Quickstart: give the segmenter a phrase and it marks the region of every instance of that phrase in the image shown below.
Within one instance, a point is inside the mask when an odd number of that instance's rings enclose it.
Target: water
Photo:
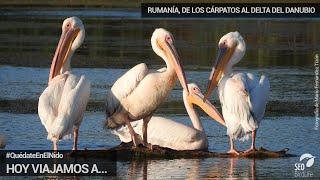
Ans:
[[[124,162],[118,162],[118,175],[122,177],[142,177],[146,176],[151,179],[156,178],[193,178],[218,177],[223,178],[234,177],[236,178],[253,176],[260,177],[294,177],[294,164],[299,161],[299,156],[304,153],[309,153],[320,158],[319,148],[320,144],[319,140],[320,136],[320,132],[313,129],[314,125],[313,117],[298,117],[282,116],[280,117],[268,117],[262,122],[257,134],[257,147],[262,147],[273,150],[280,150],[284,148],[289,148],[291,154],[299,155],[297,157],[259,160],[245,159],[214,158],[204,159],[185,159],[163,160],[155,160]],[[22,114],[0,113],[0,128],[7,136],[8,143],[6,149],[51,149],[51,142],[46,140],[46,132],[39,119],[36,114]],[[86,113],[85,118],[80,128],[79,135],[79,149],[98,149],[108,148],[119,144],[118,138],[109,132],[103,129],[103,124],[104,114],[98,113]],[[228,150],[228,139],[224,128],[207,117],[203,117],[202,120],[209,142],[209,151],[224,152]],[[177,121],[191,126],[191,122],[187,116],[161,115]],[[61,141],[58,148],[69,150],[72,146],[72,141]],[[320,170],[320,166],[317,160],[314,166],[310,169],[315,175],[319,176]],[[238,143],[236,144],[239,149],[244,150],[250,146],[250,142]]]
[[[268,116],[289,115],[298,115],[309,116],[313,114],[313,72],[308,68],[282,68],[284,67],[270,68],[250,69],[242,67],[240,68],[234,68],[238,71],[247,71],[259,74],[265,74],[269,77],[271,85],[271,91],[269,105],[266,112]],[[0,87],[0,106],[3,111],[7,111],[19,113],[37,113],[37,106],[38,98],[46,87],[48,78],[49,68],[22,67],[0,66],[0,81],[3,86]],[[78,75],[84,74],[92,83],[90,100],[87,111],[103,111],[106,92],[121,75],[126,72],[126,69],[108,68],[73,68],[73,72]],[[178,82],[176,86],[162,106],[158,109],[157,113],[186,114],[182,100],[182,90]],[[210,72],[206,70],[201,71],[187,70],[186,75],[189,82],[195,83],[203,90],[206,88],[207,78]],[[213,102],[218,103],[217,99],[214,95]],[[304,85],[299,85],[302,81]]]
[[[294,164],[299,161],[299,156],[306,152],[320,158],[319,131],[312,130],[316,124],[313,116],[314,80],[313,56],[320,51],[319,36],[320,22],[306,19],[302,21],[286,20],[229,19],[165,20],[141,19],[138,12],[134,10],[127,11],[120,9],[76,8],[71,9],[43,8],[32,9],[20,7],[15,9],[11,8],[0,8],[0,134],[5,134],[8,142],[6,149],[51,149],[51,143],[46,138],[46,132],[37,115],[37,99],[46,87],[51,60],[60,34],[61,23],[66,16],[78,15],[83,21],[86,29],[86,39],[72,60],[73,72],[78,75],[85,74],[93,84],[90,99],[83,123],[80,128],[79,148],[97,149],[108,148],[119,144],[119,140],[109,132],[102,128],[104,97],[107,89],[129,68],[144,61],[153,70],[164,66],[163,61],[151,50],[150,39],[153,30],[158,27],[165,27],[175,36],[175,45],[181,58],[189,82],[197,83],[202,90],[206,87],[207,80],[216,52],[217,43],[221,36],[230,31],[239,31],[246,41],[247,49],[245,57],[236,67],[235,71],[247,71],[268,75],[271,85],[271,93],[266,115],[258,131],[257,145],[272,150],[290,149],[290,153],[297,155],[298,157],[259,160],[219,158],[135,161],[129,162],[118,162],[118,174],[122,177],[133,178],[137,177],[142,178],[244,178],[252,177],[263,178],[287,178],[294,177]],[[155,113],[191,125],[183,106],[181,95],[181,88],[178,83],[167,100]],[[225,129],[203,116],[202,121],[210,142],[209,151],[225,152],[228,148],[228,140]],[[320,176],[319,160],[316,158],[314,166],[310,169],[316,177]],[[63,141],[58,144],[61,149],[71,149],[72,141]],[[237,142],[239,149],[249,148],[249,142],[241,143]],[[219,103],[213,98],[213,102],[220,107]]]

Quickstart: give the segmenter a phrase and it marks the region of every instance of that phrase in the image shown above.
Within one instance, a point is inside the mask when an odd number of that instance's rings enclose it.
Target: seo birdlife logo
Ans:
[[[295,177],[313,177],[313,175],[312,171],[308,171],[307,168],[309,168],[313,166],[315,162],[315,159],[316,157],[308,153],[306,153],[301,155],[298,163],[295,163]]]

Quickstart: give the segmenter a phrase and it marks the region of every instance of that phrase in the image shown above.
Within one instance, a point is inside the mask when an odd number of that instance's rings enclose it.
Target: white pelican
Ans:
[[[41,95],[39,99],[38,110],[39,116],[48,133],[47,139],[51,140],[53,143],[53,149],[57,151],[57,141],[61,139],[70,138],[73,129],[74,137],[73,150],[77,150],[77,146],[78,130],[83,118],[84,113],[90,94],[90,83],[85,76],[78,77],[71,72],[70,61],[75,51],[82,43],[85,37],[85,30],[82,21],[76,17],[71,17],[64,20],[62,27],[62,32],[52,63],[50,71],[48,86]]]
[[[209,96],[213,89],[218,85],[218,91],[219,97],[222,107],[223,116],[227,126],[227,133],[230,137],[230,148],[229,153],[233,153],[238,154],[238,153],[234,146],[233,140],[240,138],[243,140],[248,138],[250,132],[252,136],[252,141],[251,148],[246,151],[247,152],[255,149],[255,136],[260,122],[263,118],[269,94],[270,85],[267,77],[263,75],[261,77],[248,73],[234,73],[232,70],[232,66],[239,62],[245,54],[246,46],[242,36],[237,32],[230,32],[222,37],[219,42],[218,49],[219,47],[219,53],[209,79],[208,89],[205,95],[205,99]]]
[[[201,108],[212,118],[220,123],[225,126],[225,123],[221,115],[215,107],[207,100],[203,103],[203,95],[197,85],[193,84],[188,84],[189,94],[187,90],[183,89],[183,99],[185,107],[190,118],[192,123],[193,127],[188,126],[177,122],[173,120],[161,117],[153,116],[150,121],[148,125],[148,141],[153,145],[157,145],[177,150],[193,150],[208,149],[208,144],[207,137],[204,131],[202,124],[196,111],[193,106],[193,103],[197,105]],[[122,127],[113,131],[118,136],[122,142],[131,142],[131,137],[129,131],[127,127]],[[131,124],[135,132],[142,136],[142,132],[143,120],[137,120],[139,121],[131,122]]]
[[[174,86],[177,76],[183,88],[187,90],[187,85],[183,69],[180,63],[179,57],[173,44],[174,40],[172,34],[164,29],[160,28],[154,31],[151,40],[152,47],[155,53],[163,59],[166,63],[167,67],[155,71],[149,70],[146,64],[142,63],[135,66],[126,73],[115,82],[110,91],[107,92],[106,109],[107,120],[105,124],[108,128],[116,128],[123,125],[127,125],[135,146],[139,144],[137,136],[129,122],[143,119],[143,144],[150,147],[147,140],[147,125],[157,107],[164,101]]]

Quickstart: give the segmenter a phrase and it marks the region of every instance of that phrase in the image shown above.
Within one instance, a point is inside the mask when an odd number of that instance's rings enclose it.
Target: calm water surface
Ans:
[[[280,150],[284,148],[290,148],[289,152],[299,156],[297,157],[259,160],[245,159],[216,158],[200,159],[151,160],[145,161],[122,162],[118,162],[118,175],[122,177],[142,177],[146,176],[149,178],[178,178],[219,177],[223,178],[230,177],[248,177],[252,176],[261,177],[294,177],[294,163],[298,162],[300,155],[307,152],[317,157],[320,157],[319,149],[320,145],[319,139],[320,135],[319,131],[314,130],[314,122],[313,117],[297,117],[283,116],[281,117],[268,117],[261,123],[261,127],[258,131],[257,146],[273,150]],[[51,142],[47,141],[45,128],[41,125],[40,120],[36,114],[22,114],[0,113],[0,127],[7,136],[8,142],[6,149],[51,149]],[[119,144],[118,138],[109,132],[103,129],[103,124],[104,114],[98,113],[87,113],[80,129],[79,136],[79,149],[100,149],[115,146]],[[204,116],[202,120],[209,142],[209,150],[219,152],[224,152],[228,150],[228,140],[225,129],[215,122]],[[177,121],[191,126],[191,122],[187,116],[161,115]],[[69,150],[72,145],[72,141],[61,141],[58,148]],[[316,160],[315,165],[310,169],[315,175],[320,176],[320,165]],[[251,145],[248,141],[243,143],[237,143],[237,147],[244,150]]]
[[[85,119],[80,129],[79,148],[98,149],[111,147],[119,144],[119,140],[108,131],[102,129],[104,95],[114,82],[119,77],[129,68],[144,61],[153,69],[164,66],[164,62],[151,51],[150,38],[155,28],[163,27],[169,30],[175,36],[175,45],[183,62],[189,82],[197,83],[201,89],[205,88],[208,76],[216,54],[217,43],[221,36],[228,32],[237,30],[241,33],[247,43],[247,52],[242,62],[234,70],[241,71],[248,71],[260,74],[264,73],[270,78],[271,88],[270,100],[266,116],[258,132],[257,145],[272,150],[290,149],[290,153],[299,157],[260,160],[219,158],[197,159],[158,160],[123,162],[118,162],[118,175],[125,178],[203,178],[244,178],[248,177],[267,178],[277,177],[287,178],[294,177],[294,163],[298,162],[300,154],[309,153],[317,157],[314,166],[309,169],[316,177],[320,176],[319,131],[313,130],[315,123],[313,112],[314,55],[320,51],[320,22],[315,20],[296,21],[292,20],[243,20],[231,19],[165,20],[141,19],[137,11],[124,11],[120,9],[86,9],[22,8],[0,8],[0,134],[5,134],[8,140],[7,149],[51,149],[51,142],[46,140],[46,133],[36,113],[38,98],[47,85],[47,78],[51,61],[60,34],[62,19],[74,15],[79,16],[84,22],[86,30],[86,39],[72,60],[73,72],[77,74],[84,74],[92,81],[92,91]],[[181,87],[177,84],[170,96],[156,113],[160,115],[166,114],[169,118],[191,125],[182,104]],[[203,116],[203,122],[210,144],[209,150],[223,152],[229,148],[225,129]],[[63,141],[59,144],[61,149],[70,149],[72,141]],[[236,144],[241,149],[247,149],[249,142]]]

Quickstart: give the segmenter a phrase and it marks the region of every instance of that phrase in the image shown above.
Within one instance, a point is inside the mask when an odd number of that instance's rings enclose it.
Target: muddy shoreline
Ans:
[[[225,153],[214,152],[206,150],[180,150],[180,151],[155,145],[152,150],[144,147],[134,147],[132,142],[127,143],[122,143],[115,147],[109,149],[103,150],[99,150],[98,153],[96,151],[92,152],[86,150],[75,152],[73,152],[69,155],[80,157],[95,157],[102,158],[110,153],[117,153],[117,159],[122,161],[126,161],[150,159],[178,159],[183,158],[187,159],[202,158],[211,158],[215,157],[224,158],[232,158],[236,157],[247,158],[254,158],[261,159],[272,158],[276,158],[295,157],[296,155],[290,153],[288,148],[285,148],[279,151],[274,151],[268,150],[262,147],[259,148],[255,151],[246,152],[242,152],[238,155],[233,154]]]

